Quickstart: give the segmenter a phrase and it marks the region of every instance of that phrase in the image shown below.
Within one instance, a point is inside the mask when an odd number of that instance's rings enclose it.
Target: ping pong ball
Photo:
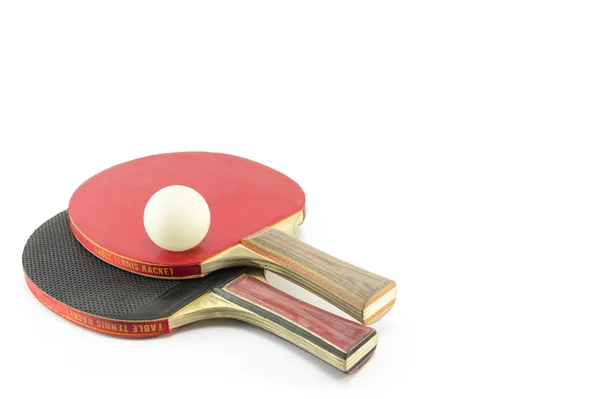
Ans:
[[[206,201],[199,193],[190,187],[179,185],[175,185],[161,188],[149,199],[144,210],[143,220],[146,231],[151,240],[158,246],[168,251],[186,251],[196,246],[203,240],[207,233],[210,225],[210,210]]]

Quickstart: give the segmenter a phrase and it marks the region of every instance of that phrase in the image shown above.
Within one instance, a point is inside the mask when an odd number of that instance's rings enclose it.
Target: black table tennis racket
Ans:
[[[347,373],[355,371],[371,357],[377,345],[377,335],[374,329],[329,313],[286,294],[267,284],[261,269],[243,267],[229,268],[214,272],[200,279],[180,280],[161,280],[130,273],[109,265],[90,253],[78,242],[70,228],[68,215],[65,210],[49,220],[33,233],[25,246],[22,259],[27,284],[36,297],[46,306],[64,318],[81,326],[103,333],[126,337],[149,337],[171,332],[179,327],[199,320],[215,318],[231,318],[246,321],[278,335]]]

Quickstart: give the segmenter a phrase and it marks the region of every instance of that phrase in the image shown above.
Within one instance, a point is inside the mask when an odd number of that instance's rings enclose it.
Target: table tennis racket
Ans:
[[[120,164],[98,173],[79,186],[71,197],[68,210],[72,229],[78,239],[88,250],[108,263],[138,274],[167,279],[176,279],[198,277],[223,268],[246,264],[252,264],[281,275],[321,297],[363,323],[370,324],[382,317],[393,305],[396,295],[396,286],[393,281],[347,263],[305,244],[295,237],[296,227],[303,222],[305,214],[305,195],[300,186],[287,176],[265,165],[243,158],[225,154],[201,152],[180,152],[148,156]],[[167,251],[157,246],[148,236],[143,223],[144,210],[148,201],[158,190],[171,185],[188,186],[201,194],[209,205],[211,217],[209,232],[201,243],[192,249],[182,252]]]
[[[28,240],[23,253],[23,263],[27,284],[36,297],[46,306],[68,320],[87,328],[103,333],[126,337],[149,337],[171,332],[179,327],[199,320],[215,318],[232,318],[248,322],[274,333],[347,373],[352,373],[370,358],[377,346],[377,334],[372,328],[340,317],[303,302],[278,290],[266,283],[261,269],[244,267],[222,269],[200,279],[176,280],[153,279],[124,271],[109,265],[91,254],[79,244],[70,230],[68,215],[65,211],[50,219],[36,230]]]

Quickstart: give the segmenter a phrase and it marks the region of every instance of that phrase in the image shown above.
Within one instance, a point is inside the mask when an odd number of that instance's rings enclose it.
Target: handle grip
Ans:
[[[357,267],[318,250],[305,243],[274,228],[269,228],[242,240],[242,245],[268,259],[273,263],[261,263],[262,267],[286,278],[314,293],[342,310],[364,324],[370,324],[376,321],[389,311],[395,302],[396,294],[396,285],[393,281]]]
[[[228,302],[227,314],[231,317],[245,321],[265,329],[291,342],[345,372],[350,373],[354,372],[370,358],[377,346],[377,332],[371,328],[337,316],[304,302],[278,290],[268,284],[246,274],[223,287],[213,289],[214,293]]]

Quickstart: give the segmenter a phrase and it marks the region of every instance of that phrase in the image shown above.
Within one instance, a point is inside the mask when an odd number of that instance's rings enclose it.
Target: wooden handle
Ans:
[[[243,245],[274,263],[260,263],[263,268],[274,272],[296,283],[326,300],[364,324],[369,324],[375,322],[391,309],[395,301],[396,295],[396,286],[393,281],[347,263],[314,248],[293,237],[273,228],[269,228],[241,241]]]
[[[346,373],[353,373],[370,358],[377,346],[377,332],[371,328],[337,316],[292,297],[257,279],[248,275],[244,275],[223,287],[213,289],[214,293],[230,303],[225,315],[246,321],[265,329],[297,345]]]

